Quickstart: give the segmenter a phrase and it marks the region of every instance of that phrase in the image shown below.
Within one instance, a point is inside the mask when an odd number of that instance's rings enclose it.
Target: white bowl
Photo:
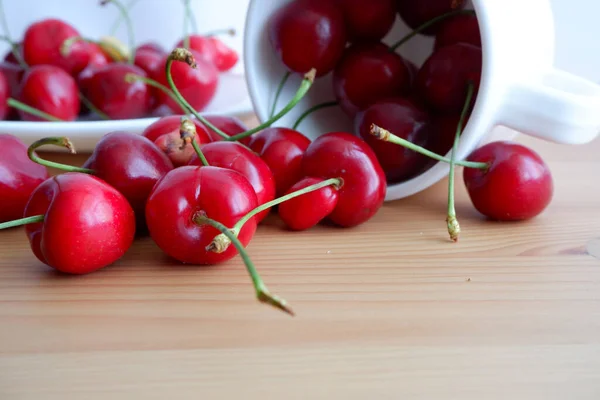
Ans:
[[[245,18],[248,0],[221,0],[217,2],[205,0],[191,0],[191,5],[201,33],[226,28],[234,28],[238,33],[233,37],[222,36],[222,40],[240,53],[240,62],[230,71],[221,75],[217,92],[214,98],[203,113],[237,116],[252,112],[252,107],[245,82],[243,56],[243,41]],[[38,0],[3,1],[10,34],[14,41],[21,38],[28,25],[35,21],[50,17],[59,18],[72,24],[84,37],[97,38],[108,34],[119,15],[117,8],[110,4],[102,7],[99,0],[62,0],[58,1]],[[43,137],[53,135],[65,135],[70,137],[79,151],[90,151],[104,134],[116,130],[122,130],[139,133],[157,118],[145,118],[143,119],[100,121],[48,122],[0,121],[0,132],[15,134],[28,143]],[[167,49],[172,48],[184,35],[183,24],[184,10],[182,0],[160,1],[138,0],[130,9],[130,14],[134,22],[135,40],[137,44],[148,41],[157,42]],[[115,36],[127,43],[125,24],[121,23]],[[10,48],[5,44],[1,44],[0,50],[3,54]],[[124,4],[129,5],[133,0],[122,0]]]

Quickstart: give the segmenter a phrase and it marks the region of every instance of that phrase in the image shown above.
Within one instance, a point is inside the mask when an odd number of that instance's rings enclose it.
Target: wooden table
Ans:
[[[167,260],[150,240],[139,240],[121,262],[100,272],[82,277],[63,277],[54,273],[34,259],[21,229],[0,232],[0,399],[246,399],[575,399],[600,399],[600,260],[593,255],[600,255],[600,141],[588,146],[565,147],[525,139],[549,161],[556,181],[555,199],[545,214],[532,222],[506,224],[486,222],[472,209],[461,184],[458,189],[458,211],[464,234],[458,244],[449,243],[445,230],[446,182],[412,198],[386,204],[371,222],[350,231],[323,226],[303,233],[286,233],[274,217],[267,221],[248,249],[270,288],[291,302],[298,314],[294,319],[255,302],[248,277],[239,259],[215,268],[184,267]],[[81,163],[85,157],[57,156],[53,159]]]

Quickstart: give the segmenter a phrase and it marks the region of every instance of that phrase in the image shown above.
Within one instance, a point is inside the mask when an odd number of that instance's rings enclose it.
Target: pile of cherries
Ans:
[[[353,0],[295,0],[282,7],[271,21],[271,38],[289,71],[304,74],[295,96],[266,122],[250,130],[235,118],[217,115],[203,116],[194,108],[173,76],[200,68],[198,55],[180,46],[161,60],[165,96],[184,112],[159,118],[140,135],[126,132],[111,132],[103,137],[82,167],[59,164],[40,158],[35,151],[42,145],[59,145],[75,151],[67,137],[46,137],[28,147],[11,134],[0,135],[4,155],[0,160],[0,229],[24,225],[33,252],[40,261],[64,273],[83,274],[99,270],[121,259],[137,237],[148,235],[170,257],[182,263],[198,265],[219,264],[240,255],[250,275],[259,300],[293,315],[286,301],[270,293],[245,250],[268,213],[276,213],[288,230],[307,230],[325,220],[344,229],[364,224],[378,212],[384,202],[387,182],[407,178],[427,167],[426,159],[449,162],[452,169],[449,187],[448,228],[453,240],[459,236],[453,201],[454,166],[463,165],[465,183],[475,207],[484,215],[497,220],[521,220],[535,217],[545,209],[552,197],[552,178],[544,161],[533,151],[515,143],[494,142],[478,149],[464,161],[438,155],[437,149],[454,149],[474,103],[481,66],[477,44],[465,44],[462,38],[472,39],[474,17],[467,13],[452,14],[461,2],[456,0],[389,1]],[[358,132],[327,132],[311,142],[300,130],[274,125],[301,101],[317,78],[333,71],[336,92],[344,109],[357,120]],[[419,32],[437,35],[437,50],[419,70],[378,40],[386,34],[394,20],[397,6],[401,17]],[[46,166],[60,169],[66,172],[49,178]],[[287,48],[300,45],[301,56]],[[442,19],[444,25],[431,24]]]
[[[11,48],[0,65],[0,119],[32,121],[72,121],[83,118],[88,120],[103,119],[121,120],[182,113],[182,109],[160,89],[158,84],[166,85],[164,68],[169,52],[155,42],[142,43],[136,46],[131,36],[128,47],[112,36],[96,39],[84,38],[77,29],[65,21],[53,17],[30,23],[19,42],[11,42]],[[174,47],[187,47],[195,56],[197,69],[174,67],[173,78],[188,102],[198,111],[204,110],[215,96],[221,74],[233,68],[238,63],[239,55],[214,35],[222,32],[201,35],[197,33],[186,35]],[[102,0],[102,4],[113,3],[118,6],[128,24],[132,24],[127,11],[118,0]]]

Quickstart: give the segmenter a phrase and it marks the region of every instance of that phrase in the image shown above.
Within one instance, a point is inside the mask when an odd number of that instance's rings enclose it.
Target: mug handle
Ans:
[[[502,125],[528,135],[561,144],[581,144],[588,143],[595,139],[600,132],[600,85],[562,70],[552,68],[544,73],[540,74],[538,78],[528,82],[522,81],[511,86],[508,91],[505,105],[498,121],[498,125]]]

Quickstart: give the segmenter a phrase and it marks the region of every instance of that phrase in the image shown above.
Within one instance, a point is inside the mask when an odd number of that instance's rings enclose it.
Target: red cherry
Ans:
[[[175,167],[187,165],[194,156],[195,152],[192,146],[185,144],[181,136],[180,130],[181,126],[181,115],[174,115],[172,116],[162,117],[147,127],[141,134],[153,142],[168,156]],[[194,139],[199,145],[211,142],[209,130],[196,119],[192,118],[194,124],[196,129],[196,135]]]
[[[340,105],[349,116],[353,117],[358,112],[368,107],[383,98],[405,94],[410,88],[411,82],[410,71],[406,63],[401,56],[391,51],[384,43],[379,42],[375,43],[361,43],[355,44],[346,49],[344,55],[335,70],[333,78],[334,93]]]
[[[112,63],[92,70],[90,77],[83,80],[80,77],[80,84],[83,94],[90,100],[92,104],[111,118],[116,120],[140,118],[149,115],[151,104],[151,91],[145,83],[140,81],[126,82],[125,78],[127,74],[134,74],[143,76],[147,76],[143,70],[137,66],[124,63]]]
[[[355,123],[357,132],[373,150],[386,175],[387,181],[392,184],[407,180],[417,175],[428,162],[429,158],[402,146],[380,140],[370,134],[372,123],[392,132],[398,136],[422,147],[427,147],[432,133],[430,117],[426,111],[415,105],[412,101],[400,98],[379,101],[357,116]]]
[[[223,132],[230,136],[234,136],[243,132],[247,131],[248,129],[242,121],[237,118],[228,116],[216,115],[211,115],[207,116],[204,116],[205,119],[217,128]],[[212,141],[220,141],[224,139],[211,129],[207,127],[210,137]],[[251,136],[240,140],[240,142],[248,146],[252,138]]]
[[[9,134],[0,134],[0,147],[2,150],[2,157],[0,157],[0,197],[2,200],[2,207],[0,207],[0,222],[4,222],[22,218],[26,204],[31,194],[44,180],[48,178],[48,173],[45,167],[30,160],[27,154],[28,148],[21,140],[14,136]]]
[[[345,18],[348,35],[350,41],[366,40],[380,40],[386,36],[392,28],[395,22],[396,16],[396,9],[395,0],[339,0],[338,5],[343,10]]]
[[[332,186],[328,186],[323,188],[295,197],[280,204],[278,210],[279,215],[282,220],[289,229],[299,231],[308,229],[316,225],[329,215],[336,207],[338,200],[338,190]],[[306,177],[295,184],[285,193],[288,194],[313,185],[323,182],[325,179],[310,177]]]
[[[139,51],[153,51],[160,54],[165,54],[166,52],[163,46],[155,42],[145,42],[137,47],[136,49],[136,53]]]
[[[96,67],[100,67],[108,64],[112,62],[112,58],[107,54],[104,51],[98,44],[94,43],[87,43],[90,56],[89,62],[85,68]]]
[[[176,42],[175,48],[186,48],[189,50],[193,51],[197,61],[199,56],[200,57],[207,62],[215,66],[216,68],[216,50],[213,43],[210,41],[208,36],[201,35],[197,34],[190,34],[189,37],[189,45],[187,48],[185,45],[185,40],[181,39],[177,44]]]
[[[347,37],[343,12],[331,0],[294,0],[281,7],[273,16],[269,23],[269,35],[271,44],[278,56],[286,67],[293,72],[304,74],[315,68],[318,76],[325,75],[334,69],[342,54],[346,45]]]
[[[58,67],[50,65],[37,65],[30,68],[24,76],[18,98],[22,102],[32,107],[65,121],[72,121],[76,119],[79,114],[80,108],[77,85],[74,79],[62,69]],[[22,119],[28,121],[43,121],[44,119],[32,115],[24,111],[18,110]]]
[[[221,141],[206,144],[201,147],[202,152],[210,166],[219,167],[233,170],[238,172],[244,176],[252,186],[256,194],[258,205],[267,203],[275,198],[275,183],[273,175],[268,165],[255,153],[237,142],[229,142]],[[265,210],[255,216],[257,223],[259,223],[269,214],[269,210]],[[191,160],[190,165],[202,165],[199,158],[196,156]]]
[[[329,219],[336,224],[345,227],[352,227],[366,222],[377,212],[384,202],[386,191],[386,183],[384,171],[380,165],[373,150],[361,139],[349,133],[341,132],[331,132],[317,138],[307,149],[303,158],[303,169],[305,176],[319,177],[324,179],[335,178],[342,178],[343,184],[339,191],[338,202],[333,212],[329,215]]]
[[[83,274],[92,272],[113,263],[122,257],[132,244],[135,233],[135,220],[133,211],[125,198],[118,191],[99,179],[88,174],[74,173],[66,173],[48,179],[33,192],[24,213],[25,217],[45,215],[43,222],[30,224],[25,227],[33,252],[40,261],[62,272],[73,274]]]
[[[538,215],[546,209],[553,196],[553,181],[549,168],[538,154],[523,145],[504,141],[490,143],[476,150],[468,157],[468,161],[488,163],[488,168],[484,170],[473,168],[464,168],[463,175],[464,181],[473,204],[480,213],[492,219],[504,221],[512,221],[530,219]]]
[[[401,18],[411,29],[415,29],[427,22],[435,18],[452,11],[463,9],[466,4],[466,0],[396,0],[398,12]],[[421,32],[427,35],[434,35],[441,24],[436,24]]]
[[[440,23],[435,42],[435,48],[436,50],[440,48],[458,43],[464,43],[471,44],[478,47],[482,46],[479,26],[477,17],[474,15],[457,15]]]
[[[138,49],[135,53],[134,64],[140,68],[145,71],[148,76],[155,76],[162,69],[163,65],[164,53],[160,53],[153,50],[143,49]]]
[[[9,115],[10,108],[7,103],[8,98],[11,96],[11,89],[10,84],[6,75],[0,69],[0,120],[6,119]]]
[[[136,216],[139,230],[145,227],[145,207],[147,199],[154,185],[160,178],[173,169],[173,165],[169,159],[152,141],[140,135],[126,132],[112,132],[102,137],[95,147],[93,152],[82,167],[94,170],[94,175],[103,180],[123,194],[132,207]]]
[[[214,45],[214,64],[220,72],[224,72],[228,71],[234,67],[239,61],[239,56],[237,52],[233,49],[227,45],[217,37],[212,36],[207,39]]]
[[[190,50],[196,60],[197,68],[192,68],[184,62],[173,62],[171,68],[171,73],[174,83],[181,94],[196,111],[201,111],[209,104],[214,97],[218,86],[219,78],[219,73],[215,66],[206,61],[197,53],[192,50]],[[181,107],[170,97],[162,91],[157,91],[155,95],[158,106],[166,105],[172,112],[177,113],[181,112]],[[166,64],[169,55],[164,55],[160,63],[163,67],[156,71],[152,78],[162,84],[169,87],[166,76]]]
[[[292,185],[300,180],[304,175],[302,168],[302,158],[304,153],[312,141],[299,132],[291,129],[279,127],[271,127],[253,135],[249,146],[254,151],[263,159],[270,168],[274,176],[277,196],[280,196],[288,190]]]
[[[450,113],[458,113],[463,109],[467,94],[468,82],[472,81],[475,86],[475,98],[480,82],[482,66],[482,57],[481,48],[466,43],[458,43],[450,46],[443,47],[434,52],[425,62],[421,68],[417,77],[416,88],[424,100],[432,107],[441,112]]]
[[[237,253],[235,246],[230,246],[222,253],[207,251],[206,248],[220,232],[208,224],[198,225],[192,221],[194,216],[202,213],[228,227],[233,227],[240,219],[257,206],[256,194],[248,181],[238,172],[226,168],[185,166],[172,170],[157,182],[148,200],[146,208],[146,218],[151,237],[166,254],[183,263],[204,265],[221,263],[234,257]],[[248,245],[256,230],[256,220],[252,217],[242,228],[238,237],[244,246]]]
[[[47,64],[59,67],[63,69],[71,75],[76,76],[88,65],[90,58],[90,54],[88,44],[82,41],[77,41],[72,44],[68,57],[61,55],[61,47],[64,41],[70,38],[80,36],[79,32],[72,26],[65,22],[59,19],[49,18],[37,22],[30,25],[25,32],[23,40],[23,54],[26,63],[31,66]]]
[[[0,72],[6,77],[10,91],[10,97],[18,98],[21,83],[26,70],[18,64],[11,51],[4,60],[12,60],[10,61],[5,61],[0,63]],[[6,119],[14,120],[20,118],[17,109],[10,107]]]

